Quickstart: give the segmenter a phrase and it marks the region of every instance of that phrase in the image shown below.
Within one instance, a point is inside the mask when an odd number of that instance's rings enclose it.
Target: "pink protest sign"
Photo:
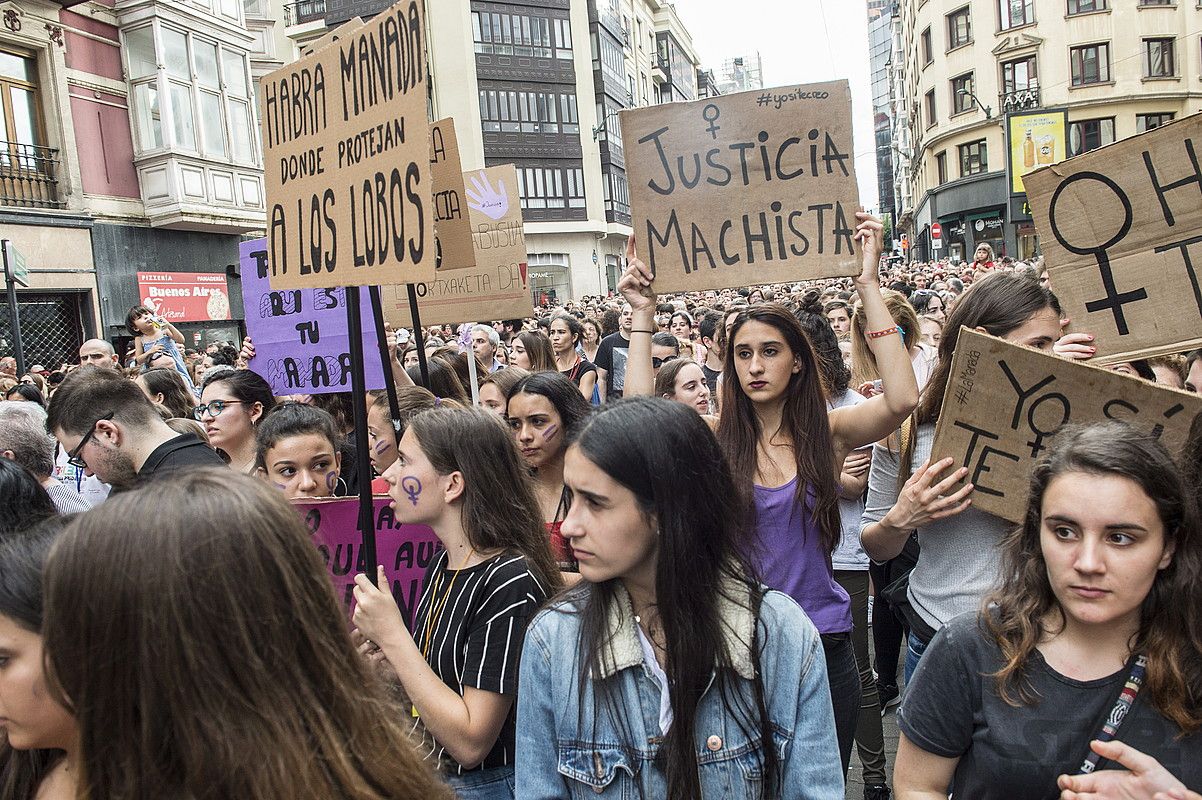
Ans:
[[[429,526],[406,525],[397,521],[386,497],[376,497],[374,503],[378,560],[384,567],[406,626],[411,628],[412,617],[422,593],[426,569],[443,547]],[[369,570],[363,560],[361,536],[357,526],[359,500],[353,497],[322,500],[293,501],[294,505],[309,529],[326,565],[338,596],[349,612],[353,607],[354,577],[360,573],[374,575],[375,569]]]

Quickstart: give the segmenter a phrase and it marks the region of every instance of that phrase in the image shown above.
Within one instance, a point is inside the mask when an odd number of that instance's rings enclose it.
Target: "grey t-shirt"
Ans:
[[[958,515],[932,522],[917,530],[921,551],[909,581],[908,597],[913,607],[932,628],[937,630],[954,616],[979,610],[983,598],[993,587],[999,577],[1000,559],[999,543],[1011,526],[1009,522],[971,507]],[[899,454],[877,444],[874,448],[862,527],[881,520],[897,500]],[[912,466],[917,468],[930,456],[934,435],[935,424],[924,424],[917,428]]]
[[[1088,753],[1089,745],[1125,683],[1127,670],[1093,681],[1076,681],[1054,671],[1035,650],[1026,673],[1040,700],[1037,704],[1012,706],[998,695],[996,680],[990,676],[1006,663],[993,637],[983,630],[976,614],[966,614],[944,625],[927,648],[897,713],[898,727],[914,745],[934,755],[959,759],[952,786],[952,796],[974,800],[1053,799],[1061,796],[1055,781],[1060,774],[1075,774]],[[1202,734],[1175,739],[1180,729],[1151,706],[1145,686],[1123,723],[1116,738],[1155,758],[1192,790],[1202,789]],[[1122,767],[1103,760],[1099,769]]]

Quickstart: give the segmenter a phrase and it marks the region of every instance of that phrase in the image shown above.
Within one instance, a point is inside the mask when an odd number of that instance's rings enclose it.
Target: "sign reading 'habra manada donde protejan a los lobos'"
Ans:
[[[665,293],[854,275],[860,270],[853,237],[859,201],[854,166],[850,92],[846,80],[826,83],[749,92],[624,111],[620,116],[634,230],[639,254],[655,273],[657,289]]]
[[[436,254],[429,161],[430,150],[423,4],[417,0],[403,0],[331,44],[263,78],[260,92],[267,193],[267,248],[270,282],[274,289],[326,288],[428,281],[434,277]]]

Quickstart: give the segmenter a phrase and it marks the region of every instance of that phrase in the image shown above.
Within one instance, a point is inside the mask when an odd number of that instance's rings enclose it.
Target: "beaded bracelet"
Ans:
[[[895,326],[895,327],[873,332],[867,332],[866,334],[867,338],[872,339],[882,338],[896,333],[900,336],[904,335],[901,326]]]

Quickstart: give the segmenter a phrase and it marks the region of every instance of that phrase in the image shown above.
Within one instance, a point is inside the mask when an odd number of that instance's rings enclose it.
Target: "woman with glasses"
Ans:
[[[267,382],[256,373],[246,370],[226,370],[213,375],[206,382],[201,395],[201,402],[194,410],[194,417],[203,424],[211,444],[227,457],[231,467],[245,474],[255,473],[257,455],[255,426],[275,405],[275,399]]]
[[[658,332],[651,337],[651,349],[653,374],[657,375],[661,366],[680,358],[680,342],[673,334],[664,332]]]

